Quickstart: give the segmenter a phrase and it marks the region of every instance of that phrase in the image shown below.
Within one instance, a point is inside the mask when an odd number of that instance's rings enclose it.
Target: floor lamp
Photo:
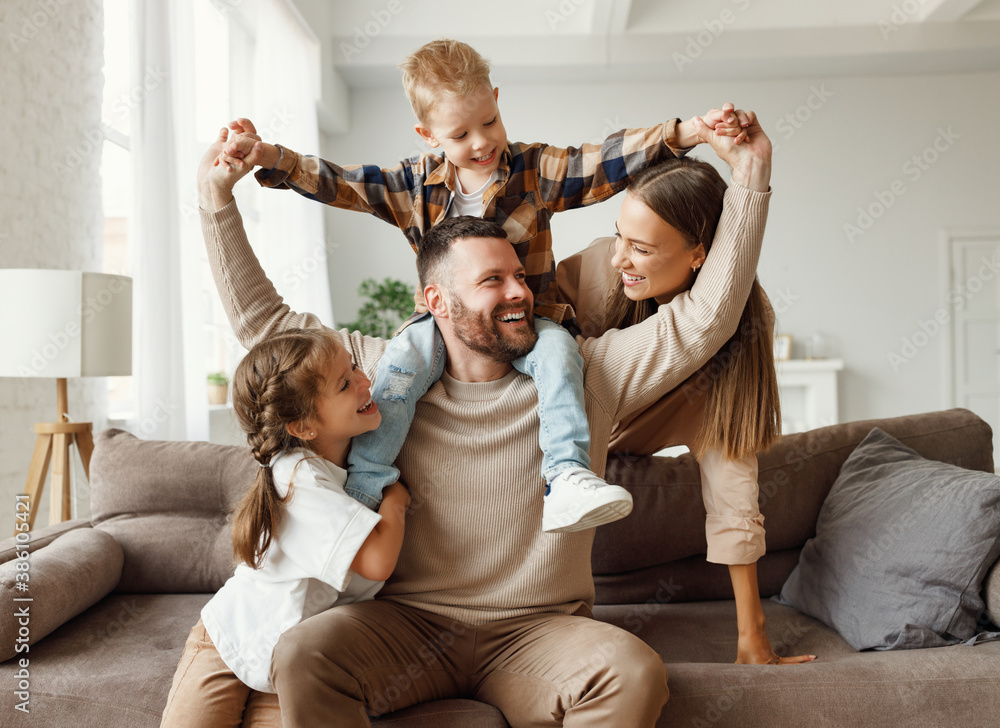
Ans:
[[[67,389],[67,378],[98,376],[126,376],[131,374],[132,326],[132,281],[129,277],[76,271],[29,269],[0,269],[0,377],[56,378],[57,416],[54,421],[35,424],[36,441],[25,488],[28,504],[29,527],[33,527],[50,464],[52,471],[49,523],[57,523],[71,518],[70,464],[69,447],[76,443],[87,478],[93,445],[91,422],[70,422]]]

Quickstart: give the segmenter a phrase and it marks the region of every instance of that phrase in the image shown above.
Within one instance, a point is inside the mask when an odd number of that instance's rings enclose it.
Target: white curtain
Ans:
[[[134,370],[135,418],[127,423],[130,430],[144,439],[208,439],[208,411],[206,395],[203,347],[203,317],[198,311],[202,298],[198,263],[180,244],[180,205],[178,200],[175,101],[181,89],[173,51],[175,47],[176,20],[174,3],[131,1],[133,50],[131,74],[134,89],[142,89],[132,110],[130,144],[135,184],[134,205],[130,233],[134,256]]]
[[[256,18],[257,38],[253,77],[254,115],[250,117],[264,141],[286,144],[301,154],[319,154],[317,103],[320,97],[320,50],[318,40],[304,25],[296,11],[282,0],[262,0]],[[293,310],[313,312],[327,325],[333,326],[322,206],[290,191],[265,190],[260,196],[259,221],[253,246],[271,280]]]
[[[138,99],[132,110],[131,148],[135,183],[134,205],[130,233],[134,257],[134,374],[135,416],[126,425],[143,439],[209,439],[209,412],[206,394],[206,330],[211,328],[204,256],[193,186],[196,164],[206,145],[197,143],[199,84],[207,84],[223,98],[233,89],[234,116],[250,116],[264,140],[283,143],[303,153],[319,153],[319,138],[316,105],[320,95],[320,51],[318,39],[307,29],[294,7],[283,0],[265,0],[246,6],[228,6],[222,17],[236,21],[244,39],[230,46],[233,70],[197,62],[197,21],[200,0],[167,3],[132,0],[132,80]],[[295,310],[312,312],[333,326],[321,206],[288,191],[256,190],[253,180],[243,180],[236,190],[254,248],[279,292]],[[229,119],[211,120],[212,132]]]

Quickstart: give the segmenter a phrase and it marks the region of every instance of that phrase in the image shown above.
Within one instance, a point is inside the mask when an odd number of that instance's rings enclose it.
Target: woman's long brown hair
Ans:
[[[736,331],[689,384],[707,395],[705,413],[698,436],[691,449],[699,457],[708,449],[721,450],[731,459],[751,456],[768,448],[780,436],[780,407],[773,355],[774,314],[766,294],[756,277]],[[720,219],[727,185],[713,166],[696,159],[687,157],[671,159],[645,170],[634,178],[627,193],[644,204],[685,237],[691,249],[702,244],[708,255]],[[606,310],[605,329],[622,328],[641,322],[656,312],[658,305],[654,299],[632,301],[626,297],[621,276],[615,270]]]
[[[290,489],[283,498],[278,494],[270,464],[272,457],[281,451],[298,447],[309,447],[309,443],[289,434],[287,425],[315,417],[317,399],[323,387],[325,367],[344,347],[337,337],[325,329],[293,329],[263,340],[254,346],[238,365],[233,380],[233,398],[234,410],[260,468],[250,489],[239,502],[235,512],[232,534],[234,553],[237,559],[254,568],[259,568],[269,547],[284,505],[291,493]]]

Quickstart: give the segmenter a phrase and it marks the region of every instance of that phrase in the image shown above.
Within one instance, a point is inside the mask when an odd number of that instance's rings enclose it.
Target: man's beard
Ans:
[[[527,354],[533,349],[538,338],[530,305],[525,309],[524,304],[498,305],[488,316],[467,308],[455,292],[450,292],[450,306],[455,335],[460,341],[472,350],[498,362],[509,363]],[[504,331],[503,326],[493,318],[513,310],[525,310],[527,326]]]

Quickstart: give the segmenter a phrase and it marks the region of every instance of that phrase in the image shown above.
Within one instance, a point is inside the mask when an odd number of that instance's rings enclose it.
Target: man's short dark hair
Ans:
[[[506,233],[500,225],[494,222],[471,216],[460,216],[449,218],[433,226],[421,239],[417,253],[417,268],[419,283],[422,290],[428,285],[438,283],[450,285],[451,277],[445,265],[453,243],[457,240],[471,238],[492,238],[507,239]]]

